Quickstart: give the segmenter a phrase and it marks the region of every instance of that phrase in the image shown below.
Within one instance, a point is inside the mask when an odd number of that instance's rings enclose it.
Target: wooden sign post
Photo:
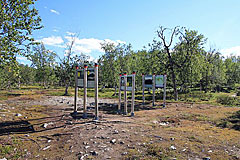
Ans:
[[[128,74],[124,73],[124,115],[127,115],[128,114],[127,107],[128,103],[127,105],[127,75]]]
[[[145,101],[144,90],[145,92],[145,77],[143,73],[142,75],[142,100],[143,100],[142,104],[144,105]]]
[[[119,115],[121,112],[121,87],[122,77],[121,79],[122,75],[123,74],[119,74],[119,98],[118,111],[117,111]]]
[[[98,64],[95,64],[95,120],[99,120],[99,116],[98,103]]]
[[[135,97],[135,77],[136,73],[134,72],[133,71],[132,78],[132,98],[131,111],[131,115],[133,118],[134,114],[134,107],[135,103],[134,105]]]
[[[152,79],[153,83],[153,87],[152,85],[153,91],[153,97],[152,100],[153,98],[152,105],[153,106],[155,106],[155,96],[156,82],[155,73],[153,73]]]
[[[87,118],[87,70],[88,66],[86,65],[84,65],[84,80],[83,84],[84,90],[83,105],[83,110],[84,108],[83,113],[83,118]]]
[[[164,78],[164,91],[163,102],[164,100],[163,107],[167,106],[166,105],[166,85],[167,75],[165,73]]]
[[[75,89],[74,104],[74,110],[73,114],[76,115],[77,113],[77,105],[78,91],[78,68],[79,70],[78,66],[76,66],[75,79]]]

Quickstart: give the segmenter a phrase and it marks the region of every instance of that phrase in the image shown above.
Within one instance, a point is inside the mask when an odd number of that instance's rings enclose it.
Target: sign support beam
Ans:
[[[87,70],[88,66],[86,65],[84,65],[84,80],[83,84],[84,86],[84,90],[83,105],[83,118],[87,118]]]

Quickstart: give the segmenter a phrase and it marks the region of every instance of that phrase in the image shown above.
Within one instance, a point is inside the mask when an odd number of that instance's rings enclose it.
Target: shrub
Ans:
[[[217,102],[223,105],[237,106],[240,105],[240,99],[236,97],[232,97],[227,95],[222,95],[218,97],[217,98]]]
[[[236,95],[239,96],[240,96],[240,90],[238,91],[237,91]]]

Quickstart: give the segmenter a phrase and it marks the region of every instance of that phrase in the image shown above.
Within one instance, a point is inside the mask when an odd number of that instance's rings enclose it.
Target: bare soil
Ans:
[[[88,98],[88,119],[81,119],[82,107],[82,98],[78,102],[78,109],[79,115],[76,119],[71,116],[73,110],[73,97],[29,95],[22,95],[0,101],[0,158],[13,159],[45,159],[54,160],[93,159],[97,159],[101,160],[106,159],[202,159],[206,158],[215,159],[240,159],[240,132],[236,130],[216,127],[216,125],[221,119],[225,118],[239,110],[237,107],[228,107],[189,103],[168,103],[166,107],[162,109],[160,101],[155,107],[151,107],[151,103],[143,105],[136,103],[136,111],[134,117],[119,115],[116,112],[118,99],[99,99],[100,117],[100,121],[94,121],[94,98]]]

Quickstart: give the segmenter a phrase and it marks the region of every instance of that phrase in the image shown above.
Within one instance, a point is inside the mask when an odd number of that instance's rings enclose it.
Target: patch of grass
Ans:
[[[240,99],[239,98],[226,95],[222,95],[217,97],[217,102],[223,105],[236,106],[240,106]]]
[[[218,127],[227,128],[235,129],[236,130],[240,131],[240,110],[238,111],[232,115],[225,119],[222,119],[220,123],[217,124]]]
[[[182,119],[185,119],[193,121],[209,121],[210,119],[208,116],[199,114],[194,114],[186,113],[182,115]]]
[[[142,151],[140,151],[137,149],[132,149],[128,150],[128,153],[126,157],[125,155],[125,159],[130,160],[167,160],[171,158],[172,157],[176,157],[176,154],[168,149],[161,147],[161,145],[159,144],[148,144],[146,145],[145,145]]]
[[[22,143],[22,142],[14,138],[13,137],[11,144],[0,144],[0,157],[4,157],[8,159],[18,159],[23,155],[23,151],[22,151],[18,149],[16,149],[20,147],[21,149]]]

